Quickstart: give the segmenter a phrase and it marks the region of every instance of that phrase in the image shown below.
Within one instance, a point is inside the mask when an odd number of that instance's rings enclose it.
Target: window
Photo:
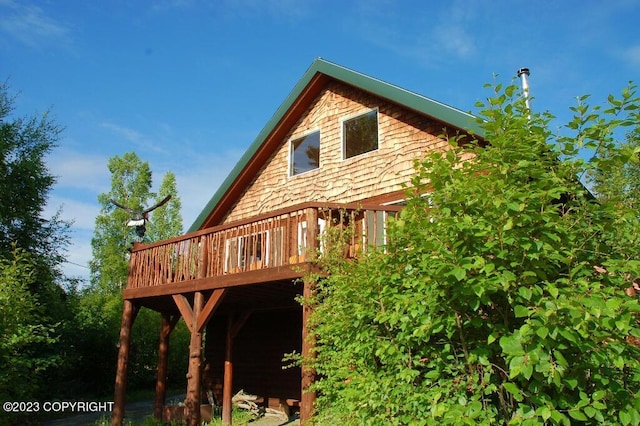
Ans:
[[[365,225],[365,231],[364,236],[366,245],[370,245],[381,246],[386,244],[386,226],[388,214],[384,211],[377,211],[367,210],[364,217]]]
[[[353,118],[349,119],[343,121],[343,157],[346,159],[378,149],[378,114],[376,109]]]
[[[314,132],[303,137],[296,139],[291,142],[291,176],[313,170],[319,167],[320,136],[320,132]]]

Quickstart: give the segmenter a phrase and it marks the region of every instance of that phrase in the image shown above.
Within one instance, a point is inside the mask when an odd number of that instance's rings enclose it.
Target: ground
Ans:
[[[45,426],[95,426],[98,420],[107,417],[102,413],[87,413],[85,414],[75,415],[60,419],[43,422]],[[153,413],[153,400],[142,401],[127,403],[125,409],[125,425],[129,420],[135,425],[141,423]],[[296,426],[300,424],[298,417],[288,420],[276,417],[266,416],[249,423],[250,426]]]

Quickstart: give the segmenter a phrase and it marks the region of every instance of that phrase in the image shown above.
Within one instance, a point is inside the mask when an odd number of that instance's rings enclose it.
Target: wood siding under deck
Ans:
[[[346,256],[353,256],[370,245],[385,245],[385,223],[388,216],[400,210],[398,206],[362,206],[354,204],[305,203],[296,206],[237,222],[214,227],[147,245],[137,244],[132,248],[127,285],[123,295],[125,299],[147,298],[151,297],[297,278],[303,275],[313,260],[309,248],[318,245],[308,240],[308,219],[316,220],[314,239],[318,239],[323,231],[330,227],[346,227],[349,223],[355,226]],[[320,251],[325,250],[320,243]]]

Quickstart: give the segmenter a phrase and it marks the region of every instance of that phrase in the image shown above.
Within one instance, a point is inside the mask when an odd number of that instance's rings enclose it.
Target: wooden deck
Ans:
[[[398,212],[401,208],[397,206],[369,206],[350,204],[320,203],[306,203],[233,223],[214,227],[151,244],[135,244],[131,253],[128,281],[122,296],[126,299],[143,299],[254,284],[275,282],[299,278],[312,267],[314,253],[322,254],[325,248],[321,236],[329,227],[345,227],[352,225],[354,230],[346,256],[356,256],[358,252],[371,245],[381,245],[386,242],[385,223],[389,215]]]

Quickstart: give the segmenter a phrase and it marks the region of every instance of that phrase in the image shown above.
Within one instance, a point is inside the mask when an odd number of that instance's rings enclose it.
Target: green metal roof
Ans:
[[[190,227],[188,232],[194,232],[200,228],[248,163],[302,93],[317,73],[322,74],[403,106],[433,118],[450,126],[464,130],[482,137],[482,131],[474,116],[455,108],[366,75],[332,63],[317,57],[253,142],[239,160],[230,173]]]

